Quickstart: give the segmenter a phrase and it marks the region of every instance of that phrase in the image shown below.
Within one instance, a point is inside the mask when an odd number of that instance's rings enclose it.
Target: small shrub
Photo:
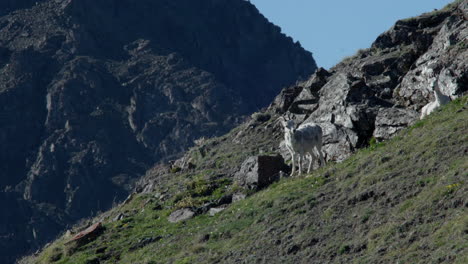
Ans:
[[[372,210],[366,210],[365,214],[363,215],[361,219],[361,223],[366,223],[370,218],[370,216],[375,212]]]
[[[340,247],[338,251],[339,254],[341,255],[346,253],[350,251],[351,247],[348,245],[344,245]]]
[[[454,193],[459,189],[461,188],[461,183],[455,183],[453,184],[452,184],[445,186],[444,196],[445,194],[445,196],[449,196]]]
[[[201,137],[201,138],[194,140],[194,142],[196,146],[200,146],[205,144],[207,140],[205,137]]]
[[[202,204],[203,203],[199,200],[192,198],[194,197],[187,196],[176,203],[175,206],[176,209],[189,208],[193,208],[200,207]]]
[[[196,243],[198,244],[193,245],[193,247],[191,249],[192,252],[195,253],[200,253],[204,251],[206,250],[204,249],[206,249],[204,244]]]
[[[181,171],[181,168],[179,167],[172,167],[170,171],[172,173],[176,173]]]
[[[213,186],[204,179],[200,177],[191,181],[186,184],[186,187],[188,191],[192,197],[197,197],[206,196],[210,195],[213,191],[214,190]]]
[[[376,138],[374,137],[372,137],[369,141],[369,148],[370,150],[374,150],[385,145],[385,143],[383,142],[378,142]]]
[[[49,262],[56,262],[58,261],[62,258],[63,254],[63,250],[57,247],[53,249],[50,256],[48,258]]]
[[[331,208],[327,208],[324,212],[323,211],[322,218],[326,220],[330,220],[333,216],[335,212],[333,208],[329,207]]]

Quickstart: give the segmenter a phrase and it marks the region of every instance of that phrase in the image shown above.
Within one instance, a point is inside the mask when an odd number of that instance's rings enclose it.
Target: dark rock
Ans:
[[[198,239],[198,240],[200,243],[207,242],[210,238],[210,234],[203,234],[205,235],[201,235]]]
[[[387,248],[383,247],[381,247],[377,249],[377,252],[380,254],[384,254],[387,250]]]
[[[88,260],[84,263],[89,264],[100,264],[100,262],[99,258],[93,258]]]
[[[176,223],[182,221],[187,220],[193,217],[195,214],[193,211],[187,208],[183,208],[185,209],[180,209],[175,211],[169,216],[168,221],[172,223]]]
[[[300,246],[296,245],[294,245],[289,247],[288,247],[286,251],[286,254],[293,254],[297,253],[300,249]]]
[[[274,107],[277,111],[275,112],[281,113],[285,113],[289,108],[294,101],[296,97],[300,94],[303,89],[303,87],[295,86],[293,86],[282,90],[280,94],[275,99],[271,107]]]
[[[216,201],[216,205],[220,206],[221,205],[229,204],[233,202],[233,195],[231,194],[225,194],[227,195],[223,195],[220,199]]]
[[[359,195],[357,199],[357,201],[365,201],[372,197],[376,196],[375,195],[374,191],[367,191],[365,192],[364,192],[360,194]]]
[[[162,210],[163,208],[162,204],[161,204],[158,202],[157,201],[151,209],[154,210]]]
[[[367,249],[367,243],[361,243],[363,244],[359,244],[353,247],[352,246],[352,251],[353,253],[357,253]]]
[[[252,115],[252,119],[257,122],[262,123],[263,123],[270,120],[271,119],[271,115],[267,113],[256,113]]]
[[[317,238],[312,238],[308,240],[306,244],[308,247],[314,246],[315,245],[319,243],[321,241]]]
[[[301,92],[294,100],[289,109],[290,113],[301,114],[309,114],[315,111],[318,107],[319,96],[318,93],[321,87],[326,84],[327,81],[331,74],[323,68],[319,68],[312,76],[307,82],[300,84],[304,86]]]
[[[280,171],[288,170],[287,166],[286,166],[282,157],[280,156],[254,156],[245,160],[241,166],[240,170],[236,173],[234,177],[236,182],[241,186],[251,189],[261,189],[265,187],[278,180]]]
[[[96,255],[97,254],[101,254],[105,252],[107,248],[108,247],[101,247],[95,250]]]

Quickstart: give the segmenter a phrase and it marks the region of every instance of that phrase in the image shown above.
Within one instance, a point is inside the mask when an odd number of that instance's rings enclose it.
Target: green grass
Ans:
[[[232,180],[217,176],[223,170],[209,169],[185,173],[179,172],[170,174],[180,183],[171,199],[160,201],[151,194],[140,195],[124,206],[116,207],[104,216],[105,233],[94,241],[80,248],[73,254],[67,253],[66,237],[62,237],[44,250],[29,263],[86,263],[95,258],[101,258],[100,263],[233,263],[237,261],[252,263],[264,261],[270,263],[299,263],[308,260],[324,263],[466,263],[468,254],[468,227],[467,196],[468,162],[466,150],[468,139],[468,96],[453,102],[401,132],[394,138],[383,143],[371,142],[369,147],[358,152],[342,163],[329,165],[314,172],[306,178],[286,178],[242,201],[237,202],[213,217],[203,214],[181,223],[168,223],[167,216],[176,209],[218,199],[223,195],[232,191]],[[214,140],[207,152],[216,152],[213,156],[206,155],[197,161],[198,168],[215,157],[224,159],[220,166],[233,167],[232,162],[241,162],[246,155],[238,152],[243,150],[237,146],[229,147],[227,142],[232,139],[233,135]],[[131,251],[141,240],[150,237],[161,237],[157,241]],[[109,221],[120,212],[129,215],[122,220],[114,222]],[[104,253],[95,252],[105,247]]]

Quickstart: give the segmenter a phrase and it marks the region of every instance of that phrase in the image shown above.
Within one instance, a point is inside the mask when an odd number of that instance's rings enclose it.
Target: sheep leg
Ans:
[[[290,176],[292,177],[294,175],[295,171],[295,156],[293,152],[291,152],[292,168],[292,170]]]
[[[309,174],[311,170],[312,166],[313,160],[314,155],[311,153],[309,153],[310,157],[309,165],[308,168],[307,173]]]
[[[300,176],[302,173],[302,154],[298,154],[298,163],[299,171],[298,175]]]
[[[325,158],[324,160],[323,154],[321,148],[322,147],[317,147],[317,150],[319,154],[320,160],[320,167],[325,165],[326,163]]]

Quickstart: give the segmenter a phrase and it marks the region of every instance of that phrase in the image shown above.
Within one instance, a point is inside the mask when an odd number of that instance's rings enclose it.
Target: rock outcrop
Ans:
[[[283,90],[270,107],[277,113],[287,115],[299,122],[314,122],[320,124],[324,131],[324,151],[328,160],[342,161],[356,149],[366,146],[373,136],[377,140],[384,140],[393,136],[396,132],[418,120],[420,109],[432,99],[432,83],[438,81],[443,93],[454,99],[468,91],[468,50],[468,23],[466,19],[468,10],[467,1],[457,1],[443,9],[417,17],[398,21],[391,29],[379,36],[369,49],[359,51],[355,56],[346,59],[328,71],[320,69],[308,80]],[[289,157],[286,149],[282,148],[282,156]]]
[[[284,159],[280,156],[271,156],[262,155],[250,157],[243,162],[240,169],[234,176],[234,178],[238,185],[249,189],[258,190],[264,188],[268,186],[274,182],[280,179],[281,172],[285,173],[290,170],[288,166],[284,163]]]
[[[224,133],[241,121],[243,116],[267,105],[282,87],[312,73],[316,67],[311,54],[280,32],[279,28],[269,23],[248,0],[192,1],[141,0],[137,2],[110,0],[41,0],[8,0],[0,2],[0,201],[10,201],[3,209],[12,212],[12,217],[2,214],[0,221],[8,223],[0,229],[0,263],[10,263],[17,254],[24,253],[54,236],[60,228],[92,213],[109,208],[113,202],[124,198],[133,187],[133,182],[158,160],[172,158],[193,144],[194,139]]]
[[[172,223],[176,223],[182,221],[187,220],[193,217],[195,214],[193,211],[187,208],[183,208],[175,211],[168,217],[168,221]]]

